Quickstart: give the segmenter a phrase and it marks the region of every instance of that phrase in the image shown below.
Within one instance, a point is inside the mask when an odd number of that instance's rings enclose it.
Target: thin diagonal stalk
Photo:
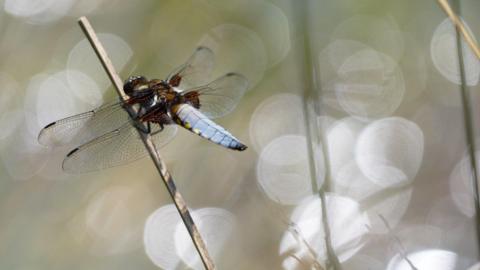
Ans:
[[[289,256],[295,259],[300,263],[304,265],[307,265],[312,267],[317,270],[325,270],[321,263],[317,259],[318,255],[314,248],[310,244],[303,236],[298,226],[295,222],[290,221],[286,216],[286,214],[281,208],[269,207],[271,210],[269,211],[275,219],[279,219],[283,224],[287,226],[287,230],[296,240],[300,249],[301,245],[305,246],[312,262],[310,266],[308,263],[308,262],[301,258],[291,255]]]
[[[191,216],[185,201],[182,196],[178,191],[171,175],[168,171],[167,167],[151,139],[150,135],[139,131],[140,136],[165,185],[191,237],[195,247],[206,269],[209,270],[215,269],[214,263],[209,254],[205,244]],[[78,22],[84,33],[87,37],[90,43],[103,66],[115,89],[122,101],[126,101],[128,97],[123,90],[123,84],[105,50],[94,31],[91,25],[86,17],[80,17]],[[133,108],[127,107],[128,112],[131,116],[136,114]]]
[[[397,245],[399,249],[399,253],[402,258],[406,261],[411,268],[413,270],[418,270],[418,269],[408,257],[407,254],[406,250],[398,236],[395,235],[389,224],[383,215],[379,214],[378,215],[379,217],[382,221],[386,227],[388,231],[388,235],[390,235],[393,240]]]

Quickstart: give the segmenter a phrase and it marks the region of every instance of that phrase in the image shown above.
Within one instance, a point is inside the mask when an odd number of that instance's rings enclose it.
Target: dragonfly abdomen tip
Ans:
[[[243,151],[247,149],[248,147],[245,145],[242,144],[236,148],[236,150]]]

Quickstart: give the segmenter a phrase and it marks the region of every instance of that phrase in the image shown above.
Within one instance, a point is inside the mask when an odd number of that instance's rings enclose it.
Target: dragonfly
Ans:
[[[175,137],[178,125],[212,142],[227,148],[240,151],[247,150],[247,146],[225,129],[211,120],[223,116],[233,111],[248,88],[248,80],[239,73],[228,73],[208,83],[208,78],[214,66],[214,52],[206,47],[198,47],[185,63],[175,69],[164,80],[156,79],[149,80],[143,76],[131,76],[124,82],[123,89],[128,98],[125,102],[120,100],[107,103],[93,110],[58,120],[47,125],[39,132],[38,139],[40,144],[53,147],[73,144],[80,145],[68,153],[62,163],[63,171],[70,173],[79,173],[90,172],[121,165],[140,159],[148,154],[141,140],[139,132],[148,133],[157,147],[163,147]]]

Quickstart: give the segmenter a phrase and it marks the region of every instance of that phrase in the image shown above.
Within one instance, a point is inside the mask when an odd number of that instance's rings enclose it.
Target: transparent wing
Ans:
[[[242,75],[235,73],[228,73],[207,85],[190,89],[186,91],[186,95],[193,94],[192,96],[196,96],[198,94],[200,106],[199,110],[209,118],[216,118],[221,117],[233,111],[237,104],[244,94],[248,87],[248,80]]]
[[[39,133],[38,140],[42,145],[51,146],[59,146],[69,144],[75,144],[79,145],[91,140],[108,132],[118,128],[129,121],[129,115],[122,107],[121,102],[117,101],[115,102],[108,103],[94,110],[69,117],[51,123],[43,128]]]
[[[180,89],[187,89],[196,86],[203,85],[209,81],[209,77],[213,68],[214,64],[214,54],[212,50],[206,47],[198,47],[195,51],[183,65],[177,68],[167,77],[167,81],[173,86],[177,87]]]
[[[121,165],[129,163],[144,157],[148,153],[135,127],[128,122],[121,127],[80,146],[69,153],[64,160],[62,166],[64,170],[69,173],[79,173],[90,172]],[[165,145],[173,138],[177,130],[177,125],[165,125],[163,131],[158,131],[158,127],[156,124],[157,130],[153,130],[156,134],[151,137],[156,146],[159,148]]]

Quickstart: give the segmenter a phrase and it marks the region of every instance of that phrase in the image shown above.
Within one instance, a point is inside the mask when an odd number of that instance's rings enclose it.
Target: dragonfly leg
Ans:
[[[133,121],[133,125],[139,130],[142,132],[147,134],[150,133],[151,129],[150,128],[150,124],[151,123],[147,122],[147,125],[145,125],[138,121]]]
[[[157,124],[160,126],[160,129],[151,133],[152,136],[161,132],[164,130],[164,124],[160,123]]]

